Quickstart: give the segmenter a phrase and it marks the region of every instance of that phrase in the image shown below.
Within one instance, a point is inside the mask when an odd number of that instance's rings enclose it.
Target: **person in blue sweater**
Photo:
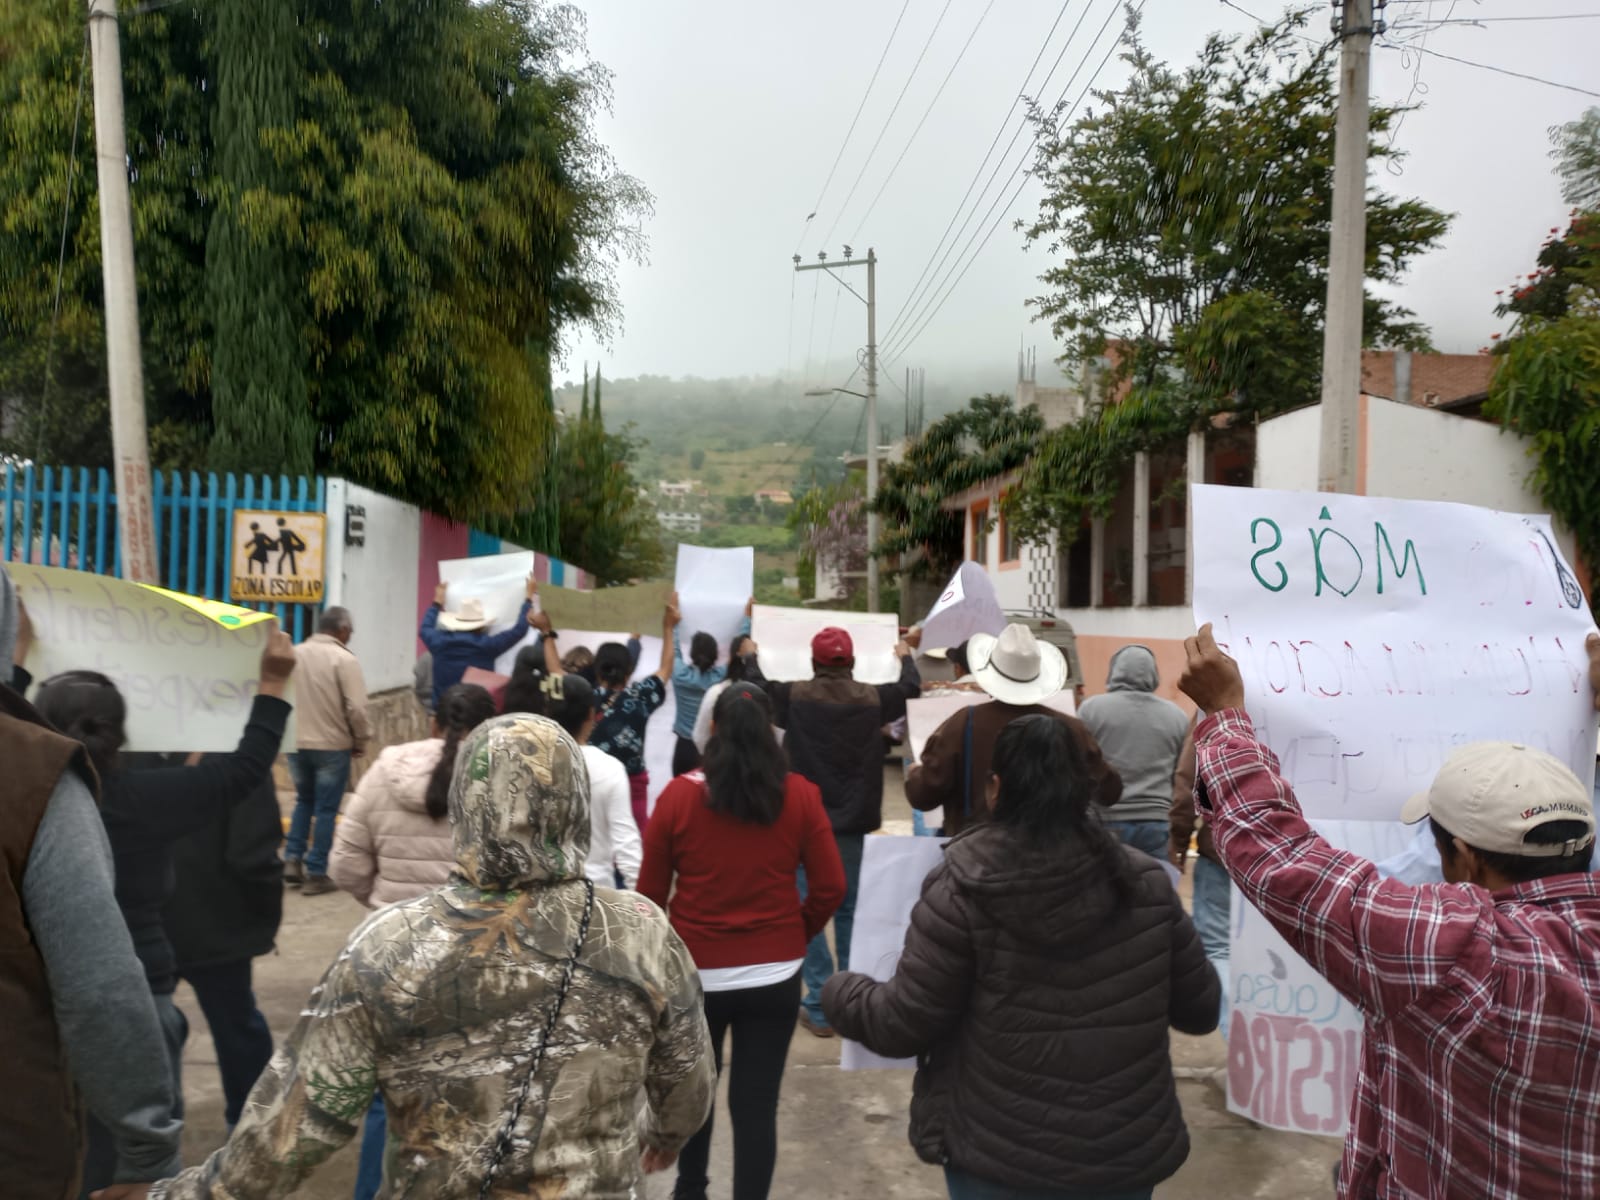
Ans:
[[[676,739],[672,763],[674,778],[700,766],[701,755],[693,736],[697,717],[708,689],[726,680],[729,665],[717,663],[718,646],[711,634],[697,631],[691,638],[688,663],[683,660],[677,627],[673,632],[673,653],[674,665],[671,681],[676,700],[674,728]],[[752,598],[746,605],[744,618],[733,642],[735,648],[751,631]]]
[[[489,621],[481,600],[475,597],[464,600],[458,612],[444,610],[448,584],[437,585],[433,602],[423,618],[419,635],[432,657],[432,694],[435,707],[443,692],[461,681],[467,669],[473,667],[492,672],[499,657],[522,641],[528,632],[531,603],[536,591],[536,580],[530,574],[526,584],[525,599],[512,626],[495,634],[487,631]]]

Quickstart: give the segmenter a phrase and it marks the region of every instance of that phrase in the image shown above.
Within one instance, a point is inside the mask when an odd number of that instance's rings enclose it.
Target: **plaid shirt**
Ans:
[[[1435,1200],[1554,1197],[1587,1200],[1600,1196],[1600,880],[1589,874],[1562,875],[1490,893],[1471,885],[1408,886],[1380,878],[1372,862],[1330,847],[1305,821],[1271,751],[1258,742],[1246,713],[1232,709],[1209,716],[1197,727],[1198,803],[1211,814],[1217,850],[1232,879],[1287,941],[1368,1018],[1341,1177],[1341,1197]]]

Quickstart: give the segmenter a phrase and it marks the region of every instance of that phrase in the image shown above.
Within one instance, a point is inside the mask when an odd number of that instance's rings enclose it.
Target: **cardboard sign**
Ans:
[[[25,665],[38,681],[74,668],[100,672],[114,680],[127,705],[127,749],[134,751],[231,751],[237,746],[259,684],[260,657],[277,621],[269,614],[188,596],[107,576],[30,564],[10,564],[7,568],[35,628],[35,641]],[[292,718],[282,746],[286,752],[294,748]]]
[[[270,603],[321,604],[324,594],[324,545],[326,518],[324,513],[248,510],[235,510],[230,551],[230,596],[233,600]]]
[[[1583,641],[1594,625],[1546,517],[1509,514],[1457,504],[1196,485],[1190,489],[1195,541],[1194,610],[1197,623],[1212,622],[1218,642],[1239,662],[1257,735],[1275,752],[1305,814],[1332,844],[1377,861],[1405,850],[1413,834],[1396,820],[1405,798],[1428,787],[1444,759],[1459,745],[1480,740],[1516,740],[1548,750],[1592,785],[1596,728]],[[1235,890],[1231,944],[1229,1108],[1263,1124],[1307,1133],[1340,1134],[1345,1128],[1359,1060],[1361,1017]]]
[[[659,634],[670,589],[664,582],[582,591],[549,585],[539,585],[538,602],[541,611],[549,615],[555,629],[560,633],[573,628],[581,630],[606,629],[625,629],[631,632]]]
[[[976,632],[998,636],[1007,624],[991,579],[980,563],[964,561],[922,622],[922,645],[931,648],[949,648],[965,642]]]
[[[823,628],[833,626],[845,629],[851,636],[856,660],[854,679],[877,685],[894,682],[900,677],[900,664],[893,650],[898,640],[898,618],[893,614],[877,614],[757,605],[753,611],[752,634],[759,647],[758,661],[763,674],[772,681],[812,679],[811,638]]]

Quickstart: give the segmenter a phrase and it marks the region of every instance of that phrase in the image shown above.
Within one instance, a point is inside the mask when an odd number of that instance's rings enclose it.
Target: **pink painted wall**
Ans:
[[[421,514],[417,578],[417,625],[419,629],[423,617],[432,603],[434,591],[439,581],[437,575],[437,562],[468,557],[470,530],[466,524],[457,524],[425,510]],[[417,652],[420,656],[425,650],[419,640]]]

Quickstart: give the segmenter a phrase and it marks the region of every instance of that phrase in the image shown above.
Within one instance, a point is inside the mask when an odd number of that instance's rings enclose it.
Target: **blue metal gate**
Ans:
[[[158,563],[163,587],[216,600],[228,600],[229,548],[234,510],[256,508],[308,512],[326,512],[324,478],[254,476],[152,472]],[[113,575],[121,574],[115,491],[108,470],[6,464],[0,524],[0,556],[6,561],[23,561]],[[247,606],[275,611],[281,626],[299,642],[315,630],[316,606],[252,604]]]

